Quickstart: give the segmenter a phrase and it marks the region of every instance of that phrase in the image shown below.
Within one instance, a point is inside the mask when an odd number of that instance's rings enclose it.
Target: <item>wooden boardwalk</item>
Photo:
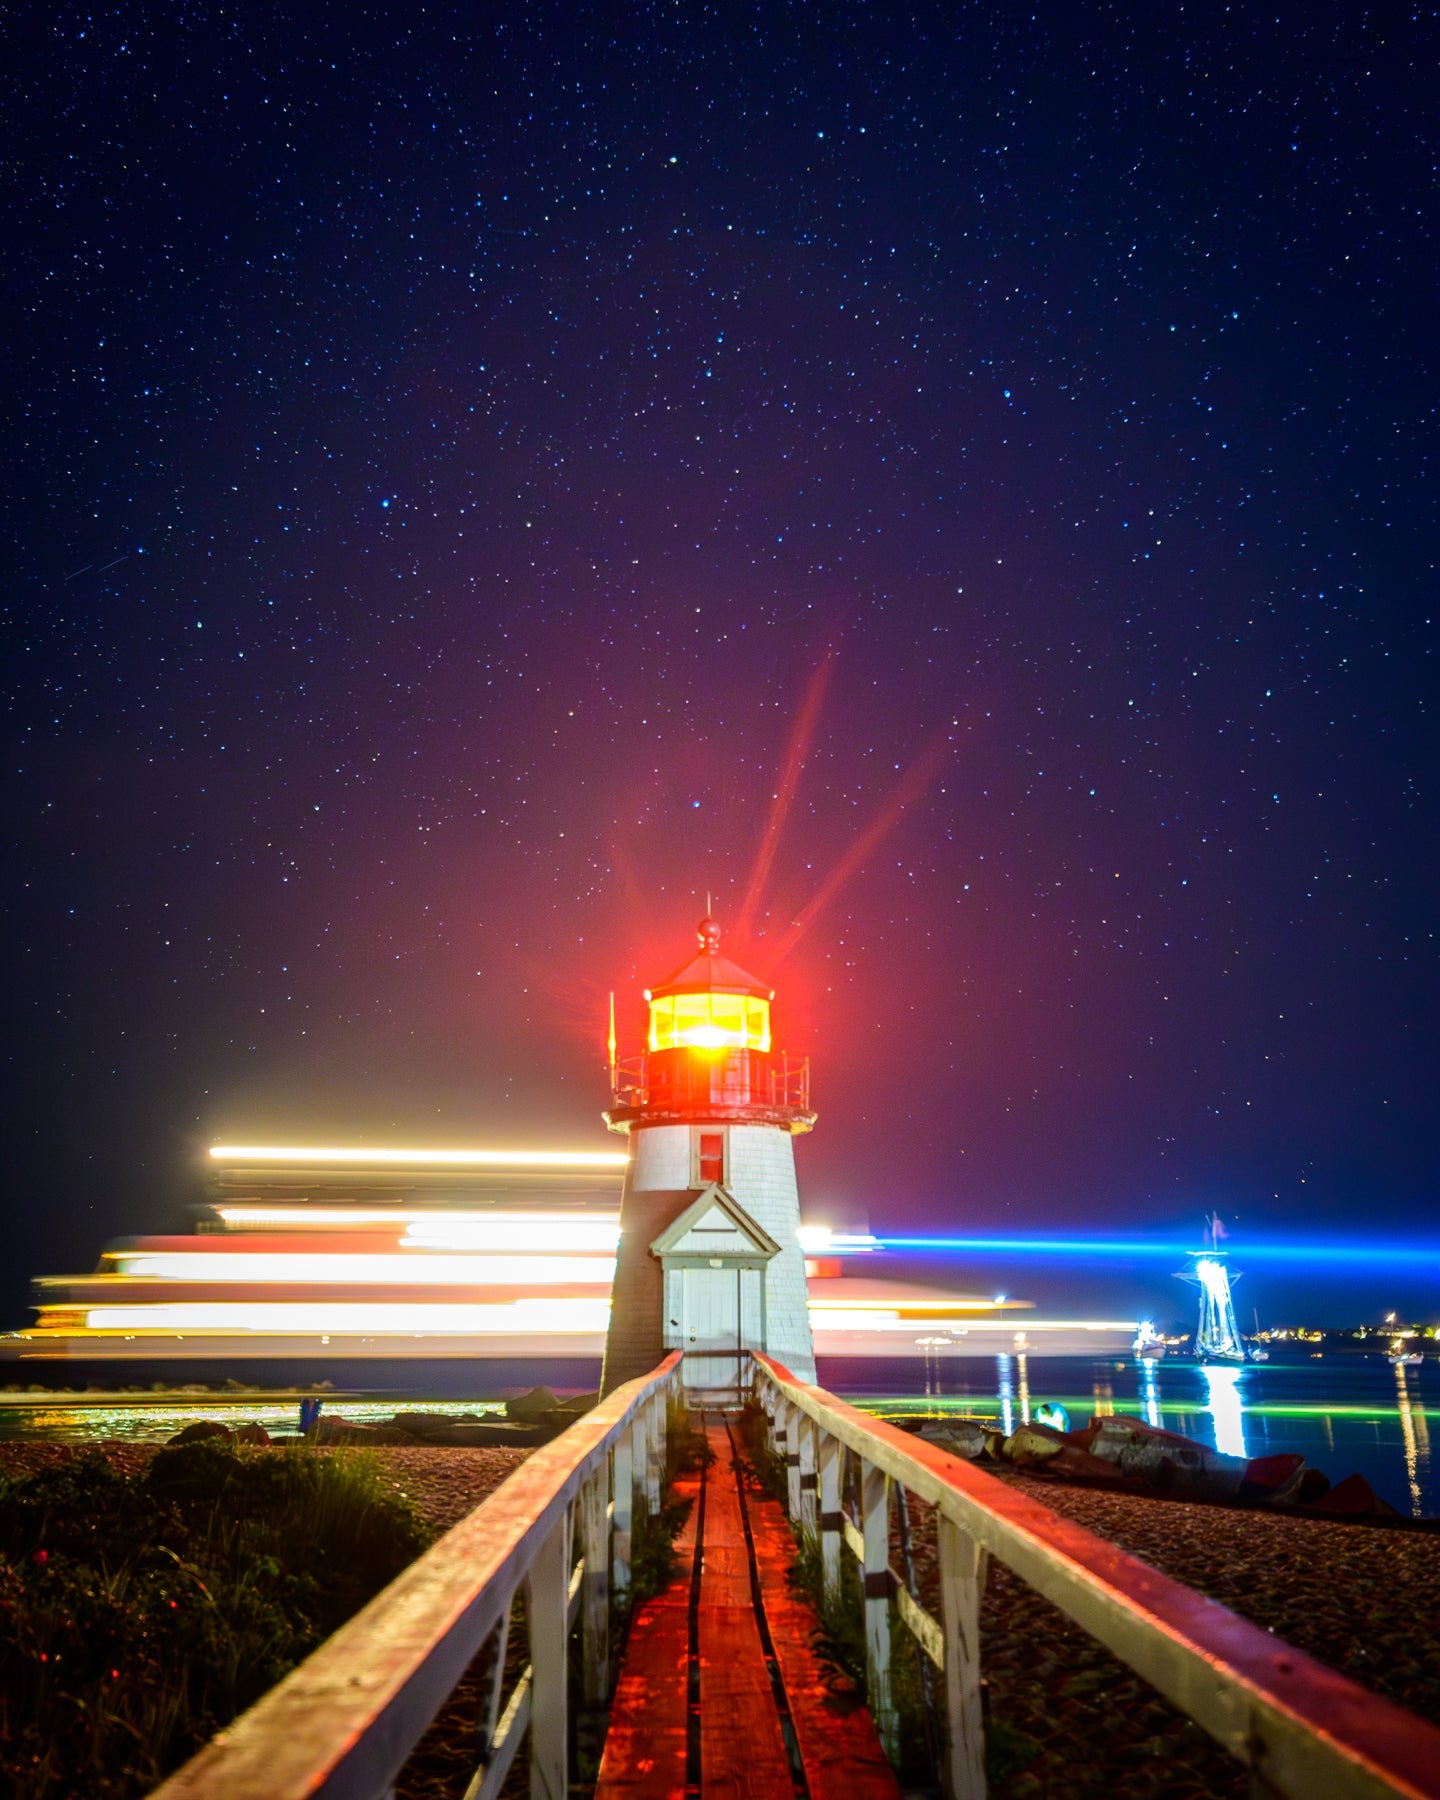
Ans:
[[[783,1511],[772,1499],[744,1486],[731,1437],[723,1418],[711,1415],[704,1429],[714,1460],[701,1474],[676,1483],[674,1493],[693,1502],[685,1528],[676,1543],[677,1571],[668,1589],[638,1609],[630,1629],[596,1791],[597,1800],[659,1800],[688,1795],[713,1800],[898,1800],[900,1791],[864,1705],[847,1682],[823,1665],[812,1648],[818,1617],[787,1580],[795,1546]]]

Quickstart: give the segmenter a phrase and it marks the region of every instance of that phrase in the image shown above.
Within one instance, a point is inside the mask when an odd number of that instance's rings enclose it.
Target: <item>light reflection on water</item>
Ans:
[[[1243,1458],[1250,1454],[1246,1444],[1241,1385],[1246,1371],[1239,1367],[1208,1364],[1200,1369],[1206,1384],[1214,1447],[1224,1454]]]
[[[1403,1439],[1407,1479],[1414,1514],[1421,1516],[1424,1510],[1423,1502],[1430,1485],[1430,1445],[1426,1412],[1417,1395],[1412,1401],[1409,1379],[1411,1371],[1397,1364],[1394,1369],[1397,1390],[1397,1406]]]
[[[1440,1494],[1431,1455],[1429,1417],[1440,1417],[1440,1358],[1415,1367],[1393,1366],[1380,1357],[1273,1359],[1257,1366],[1198,1365],[1187,1358],[1094,1360],[1080,1357],[1038,1357],[1029,1355],[934,1356],[922,1383],[918,1364],[906,1359],[821,1359],[820,1384],[872,1407],[916,1413],[958,1411],[995,1419],[1007,1433],[1041,1401],[1063,1404],[1077,1427],[1093,1415],[1130,1414],[1233,1455],[1252,1457],[1296,1451],[1336,1482],[1357,1471],[1394,1507],[1419,1518],[1440,1513]]]
[[[1155,1372],[1155,1363],[1151,1360],[1143,1358],[1141,1371],[1142,1379],[1142,1410],[1147,1423],[1156,1429],[1160,1429],[1160,1419],[1158,1389]]]
[[[1002,1353],[996,1356],[998,1392],[1000,1402],[1002,1427],[1007,1436],[1014,1432],[1014,1390],[1012,1376],[1012,1357],[1008,1354]]]

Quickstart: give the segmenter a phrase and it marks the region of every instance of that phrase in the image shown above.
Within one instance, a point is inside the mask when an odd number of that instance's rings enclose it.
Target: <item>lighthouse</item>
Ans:
[[[794,1138],[812,1129],[808,1059],[797,1059],[772,1047],[771,1008],[775,990],[720,953],[720,928],[707,916],[698,927],[699,953],[667,981],[646,992],[648,1027],[645,1053],[622,1063],[611,1054],[612,1106],[604,1115],[610,1129],[628,1136],[616,1269],[602,1380],[602,1393],[651,1370],[671,1348],[686,1350],[686,1386],[720,1401],[738,1394],[746,1351],[765,1350],[805,1382],[815,1378],[794,1156]]]

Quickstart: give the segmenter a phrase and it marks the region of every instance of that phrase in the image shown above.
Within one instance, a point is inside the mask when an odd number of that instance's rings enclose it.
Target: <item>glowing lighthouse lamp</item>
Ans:
[[[815,1376],[792,1140],[815,1124],[808,1093],[808,1060],[794,1062],[771,1049],[771,988],[719,953],[720,928],[708,917],[699,924],[699,955],[662,985],[648,991],[647,1049],[640,1057],[620,1063],[611,1024],[612,1107],[604,1116],[611,1130],[629,1135],[629,1152],[620,1207],[620,1237],[601,1392],[651,1370],[671,1348],[686,1351],[685,1382],[699,1398],[722,1404],[738,1401],[746,1351],[766,1350],[806,1382]]]

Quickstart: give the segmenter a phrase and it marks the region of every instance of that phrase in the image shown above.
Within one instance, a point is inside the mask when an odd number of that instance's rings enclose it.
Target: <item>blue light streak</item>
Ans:
[[[952,1254],[1089,1255],[1106,1257],[1183,1258],[1200,1253],[1200,1247],[1192,1243],[1149,1240],[1017,1237],[969,1237],[877,1234],[868,1244],[884,1250]],[[1234,1254],[1245,1264],[1260,1261],[1353,1264],[1396,1264],[1419,1259],[1440,1259],[1440,1242],[1402,1243],[1373,1243],[1257,1242],[1247,1239],[1227,1241],[1222,1254],[1234,1244]],[[832,1253],[845,1254],[844,1241],[836,1238]]]

